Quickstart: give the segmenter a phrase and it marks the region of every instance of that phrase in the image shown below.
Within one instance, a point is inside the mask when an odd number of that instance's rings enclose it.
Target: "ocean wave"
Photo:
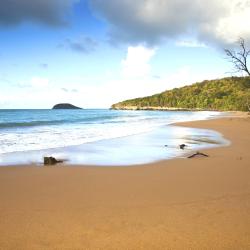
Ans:
[[[128,136],[148,132],[160,126],[180,121],[185,121],[206,119],[217,114],[213,112],[208,113],[188,112],[165,112],[129,111],[87,110],[79,112],[68,112],[34,111],[30,111],[25,113],[19,112],[19,117],[17,111],[14,116],[11,112],[4,118],[0,124],[0,154],[20,151],[41,150],[51,148],[57,148],[83,144],[102,140]]]
[[[85,124],[84,126],[79,124],[68,126],[60,126],[56,128],[52,128],[48,126],[46,126],[32,130],[28,132],[27,131],[23,133],[18,131],[0,133],[0,153],[5,153],[23,151],[36,150],[40,150],[50,148],[54,148],[78,145],[91,142],[128,136],[137,134],[149,131],[153,129],[157,124],[136,122],[133,123],[115,124],[94,124],[90,126]]]
[[[60,120],[39,120],[24,122],[26,121],[18,122],[0,122],[0,129],[2,128],[6,129],[7,128],[29,127],[42,126],[57,125],[82,123],[86,124],[99,123],[113,123],[111,122],[117,123],[122,122],[126,122],[130,119],[125,119],[123,120],[118,118],[117,120],[113,119],[112,121],[113,116],[101,116],[99,117],[92,117],[75,119],[69,120],[70,119]]]

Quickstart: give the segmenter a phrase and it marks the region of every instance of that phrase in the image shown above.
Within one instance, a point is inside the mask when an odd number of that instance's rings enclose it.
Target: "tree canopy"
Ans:
[[[124,109],[134,107],[137,109],[149,109],[153,107],[166,108],[193,109],[209,110],[230,111],[228,110],[235,111],[237,110],[242,111],[248,111],[248,100],[250,100],[250,77],[230,77],[216,80],[206,80],[202,82],[180,88],[177,88],[147,97],[139,98],[128,100],[112,105],[112,108],[117,109]]]

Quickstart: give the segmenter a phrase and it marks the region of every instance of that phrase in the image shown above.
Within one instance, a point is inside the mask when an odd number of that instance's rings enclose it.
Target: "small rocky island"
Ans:
[[[52,109],[83,109],[81,108],[68,103],[62,103],[54,105]]]

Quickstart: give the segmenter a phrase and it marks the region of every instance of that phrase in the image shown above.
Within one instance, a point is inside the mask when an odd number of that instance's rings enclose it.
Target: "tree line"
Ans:
[[[138,109],[150,107],[169,108],[190,109],[213,110],[226,111],[233,110],[248,111],[248,100],[250,100],[250,77],[229,77],[225,78],[216,80],[206,80],[202,82],[180,88],[175,88],[175,89],[166,91],[161,93],[146,97],[128,100],[112,105],[112,108],[138,107]]]

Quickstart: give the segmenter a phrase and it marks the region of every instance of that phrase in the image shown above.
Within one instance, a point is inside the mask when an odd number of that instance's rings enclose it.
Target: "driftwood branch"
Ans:
[[[209,156],[205,154],[200,152],[196,152],[196,153],[189,156],[186,158],[192,158],[198,156],[200,156],[209,157]]]

